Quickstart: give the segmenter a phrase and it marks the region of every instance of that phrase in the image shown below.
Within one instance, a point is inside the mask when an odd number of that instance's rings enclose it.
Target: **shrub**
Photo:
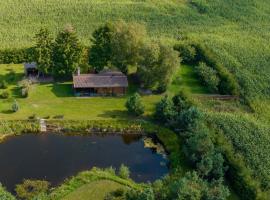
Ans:
[[[126,194],[126,200],[153,200],[155,199],[153,189],[151,187],[147,187],[147,188],[139,190],[135,190],[133,189],[129,190]]]
[[[216,70],[206,65],[205,63],[201,62],[200,62],[198,66],[195,68],[196,72],[200,79],[202,83],[206,85],[210,91],[215,92],[217,92],[220,81],[219,76],[218,78],[217,72]]]
[[[33,199],[36,196],[42,193],[46,193],[48,191],[49,187],[49,182],[45,181],[37,180],[24,180],[22,184],[18,184],[15,189],[17,196],[22,199],[29,200]]]
[[[127,100],[126,104],[125,105],[129,113],[134,115],[139,116],[143,114],[144,112],[145,107],[144,106],[142,103],[142,101],[140,95],[137,93],[133,94],[135,95],[130,96]]]
[[[128,167],[122,164],[120,167],[119,171],[119,175],[121,178],[128,179],[130,175],[130,172]]]
[[[21,88],[21,96],[25,98],[28,97],[29,91],[29,89],[27,88]]]
[[[0,199],[3,200],[16,200],[15,197],[4,189],[0,183]]]
[[[189,42],[186,41],[179,43],[174,46],[174,49],[180,53],[180,56],[182,60],[182,63],[187,64],[193,64],[196,56],[196,51],[195,47]]]
[[[161,101],[157,103],[154,116],[156,120],[160,121],[158,122],[166,123],[170,121],[173,117],[175,114],[174,106],[172,100],[166,96],[162,98]]]
[[[6,99],[10,97],[10,93],[7,91],[3,91],[1,94],[1,98]]]
[[[8,83],[4,80],[3,79],[0,83],[0,88],[3,89],[7,89],[8,85]]]
[[[12,105],[12,110],[13,112],[17,112],[19,109],[19,105],[17,101],[15,99]]]

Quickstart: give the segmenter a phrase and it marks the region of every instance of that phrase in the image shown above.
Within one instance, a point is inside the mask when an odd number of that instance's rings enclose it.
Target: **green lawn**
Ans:
[[[0,65],[0,77],[6,80],[9,85],[7,90],[11,93],[11,98],[7,99],[0,99],[0,119],[25,119],[34,114],[39,117],[48,117],[52,118],[58,115],[64,115],[64,119],[75,119],[79,120],[84,119],[96,119],[127,118],[129,117],[126,111],[125,104],[127,97],[96,97],[80,98],[74,96],[72,88],[72,82],[40,84],[35,84],[31,86],[28,98],[22,98],[20,95],[20,90],[17,83],[23,78],[23,65],[18,65],[10,64],[8,65]],[[202,86],[201,86],[194,73],[192,67],[184,65],[182,65],[175,74],[171,85],[168,89],[168,93],[173,95],[180,91],[182,88],[186,88],[192,93],[207,93],[207,90]],[[156,103],[161,99],[162,95],[152,95],[148,96],[143,96],[142,99],[146,109],[145,115],[147,116],[153,112]],[[14,98],[18,101],[20,108],[17,113],[11,113],[11,106]],[[128,95],[129,95],[136,91],[136,87],[134,85],[130,84]],[[11,72],[11,71],[15,72],[15,77]],[[0,93],[5,90],[0,89]]]
[[[21,98],[19,94],[19,90],[16,82],[23,77],[23,69],[22,65],[0,65],[0,76],[6,80],[10,80],[10,70],[14,70],[16,73],[15,80],[7,82],[10,84],[7,90],[12,94],[12,98],[6,99],[0,99],[0,119],[26,119],[35,113],[38,117],[45,117],[50,116],[51,118],[57,115],[64,115],[64,119],[98,119],[121,118],[127,118],[128,116],[125,107],[126,97],[104,97],[82,98],[74,97],[72,89],[72,82],[43,84],[36,84],[32,85],[29,94],[28,98]],[[160,100],[161,96],[159,95],[152,95],[143,97],[143,102],[146,107],[146,111],[145,115],[152,113],[155,104]],[[20,108],[17,113],[13,113],[10,111],[13,100],[13,98],[16,98],[19,104]],[[0,92],[3,92],[2,88]]]
[[[125,188],[124,186],[118,183],[108,180],[98,180],[82,186],[73,192],[64,197],[62,200],[104,200],[105,196],[109,193],[121,188]]]

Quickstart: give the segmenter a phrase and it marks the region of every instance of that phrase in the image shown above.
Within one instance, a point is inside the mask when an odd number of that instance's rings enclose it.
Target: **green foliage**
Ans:
[[[114,28],[112,23],[106,23],[106,24],[100,27],[93,32],[91,41],[92,45],[89,52],[89,62],[95,70],[95,71],[99,72],[103,70],[105,66],[107,66],[111,59],[112,55],[112,46],[111,42]]]
[[[128,167],[122,164],[119,169],[119,177],[123,178],[124,179],[128,179],[130,175],[130,172]]]
[[[8,49],[0,50],[0,63],[4,64],[11,63],[15,63],[32,62],[34,59],[34,49],[32,48],[23,48],[21,49]]]
[[[113,35],[111,41],[112,53],[111,62],[113,66],[117,67],[118,69],[124,73],[128,73],[128,66],[131,65],[135,65],[138,61],[140,57],[140,49],[144,40],[147,37],[145,27],[139,24],[135,23],[127,23],[123,21],[119,21],[114,24],[114,30]]]
[[[217,71],[212,68],[207,66],[205,63],[202,62],[195,68],[196,72],[201,80],[202,83],[207,86],[210,91],[213,92],[217,92],[220,80],[217,74]]]
[[[8,85],[7,81],[5,80],[1,80],[0,85],[0,89],[7,89]]]
[[[187,64],[194,64],[194,63],[196,56],[196,49],[192,43],[187,40],[184,40],[174,45],[174,49],[179,52],[180,56],[182,60],[182,63]]]
[[[82,47],[74,29],[72,26],[67,26],[64,30],[60,32],[56,38],[53,49],[53,75],[57,78],[70,78],[77,68],[81,62],[82,56]]]
[[[254,121],[251,119],[238,115],[224,114],[220,115],[212,114],[208,116],[208,121],[218,133],[218,139],[219,145],[223,150],[229,165],[228,176],[232,183],[233,187],[239,191],[239,195],[244,199],[266,199],[270,189],[269,184],[269,165],[267,152],[269,151],[269,127]]]
[[[0,94],[1,98],[6,99],[7,99],[11,96],[10,95],[9,91],[6,90],[2,91],[1,96]]]
[[[165,91],[172,80],[172,76],[175,72],[177,68],[180,64],[180,59],[179,61],[178,53],[170,47],[160,44],[152,43],[148,44],[147,42],[141,49],[141,58],[138,64],[138,75],[141,82],[141,85],[145,88],[157,90],[160,94]]]
[[[18,111],[19,110],[19,106],[18,102],[14,99],[11,109],[14,113]]]
[[[89,61],[90,65],[92,65],[96,71],[100,71],[106,66],[111,65],[117,68],[124,73],[127,73],[129,65],[134,65],[138,62],[139,58],[140,49],[143,42],[146,36],[146,32],[144,27],[136,23],[127,23],[123,21],[118,21],[113,23],[108,23],[103,26],[99,27],[93,34],[93,40],[92,38],[93,45],[90,49]]]
[[[35,180],[24,180],[22,184],[17,184],[15,190],[17,195],[20,199],[31,200],[38,195],[42,194],[40,193],[45,193],[47,192],[49,188],[49,184],[47,181]]]
[[[0,185],[0,199],[3,200],[16,200],[16,198],[11,194],[5,190],[1,184]]]
[[[128,98],[125,105],[129,113],[133,115],[138,116],[142,115],[144,112],[145,107],[144,106],[141,99],[140,95],[137,93],[134,94]]]
[[[128,190],[126,194],[126,200],[155,200],[154,196],[154,192],[153,192],[152,188],[148,187],[146,188],[145,188],[141,190]]]
[[[37,63],[39,72],[44,73],[42,74],[47,74],[53,70],[51,70],[52,62],[52,45],[53,45],[49,30],[45,28],[41,28],[39,32],[35,35],[36,43],[34,48],[35,52],[35,60]]]
[[[167,123],[172,120],[172,118],[175,114],[174,105],[171,99],[166,95],[166,96],[162,98],[160,102],[157,103],[155,111],[154,116],[155,119],[162,123]]]
[[[196,54],[196,58],[197,62],[204,62],[206,65],[215,70],[219,79],[218,90],[221,94],[226,94],[239,95],[240,93],[239,89],[239,85],[237,81],[231,72],[225,67],[220,63],[218,62],[215,54],[209,49],[205,46],[201,44],[196,44],[196,49],[197,53]],[[213,76],[213,72],[209,72],[212,74]],[[218,77],[214,78],[217,79],[217,78]]]

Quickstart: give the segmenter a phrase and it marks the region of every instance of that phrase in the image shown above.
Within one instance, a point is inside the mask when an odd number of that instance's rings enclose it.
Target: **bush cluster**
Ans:
[[[8,99],[10,97],[10,93],[6,90],[5,90],[3,91],[2,91],[1,95],[0,95],[2,99]]]
[[[133,94],[135,95],[130,96],[127,100],[125,105],[129,113],[133,115],[138,116],[142,115],[144,112],[145,107],[144,106],[141,99],[140,95],[137,93]]]

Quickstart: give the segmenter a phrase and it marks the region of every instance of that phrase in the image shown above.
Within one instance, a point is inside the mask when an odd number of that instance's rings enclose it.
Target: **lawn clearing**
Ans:
[[[98,180],[82,186],[73,192],[64,197],[62,200],[79,200],[77,199],[84,200],[94,200],[92,199],[99,200],[104,200],[104,199],[106,195],[107,194],[114,191],[118,189],[122,189],[126,188],[122,185],[118,183],[108,180]]]
[[[65,119],[74,119],[78,120],[93,119],[129,118],[125,107],[126,97],[92,97],[82,98],[74,97],[72,89],[72,82],[41,84],[35,84],[31,86],[30,92],[28,98],[21,98],[19,95],[19,88],[17,85],[17,81],[21,80],[23,76],[23,69],[22,65],[0,65],[0,76],[6,80],[11,69],[16,72],[14,81],[9,82],[8,90],[13,96],[9,99],[0,99],[0,119],[26,119],[34,114],[39,117],[48,117],[52,118],[58,115],[63,115]],[[155,104],[161,99],[161,95],[150,95],[142,98],[146,108],[145,116],[153,112]],[[13,100],[13,98],[16,98],[19,104],[20,108],[17,113],[13,113],[10,111]]]
[[[192,93],[193,94],[205,94],[209,93],[209,92],[206,87],[202,86],[196,75],[195,71],[193,67],[194,66],[182,65],[180,67],[175,74],[174,74],[172,83],[168,90],[170,94],[171,93],[174,94],[178,93],[181,89],[184,89]]]

